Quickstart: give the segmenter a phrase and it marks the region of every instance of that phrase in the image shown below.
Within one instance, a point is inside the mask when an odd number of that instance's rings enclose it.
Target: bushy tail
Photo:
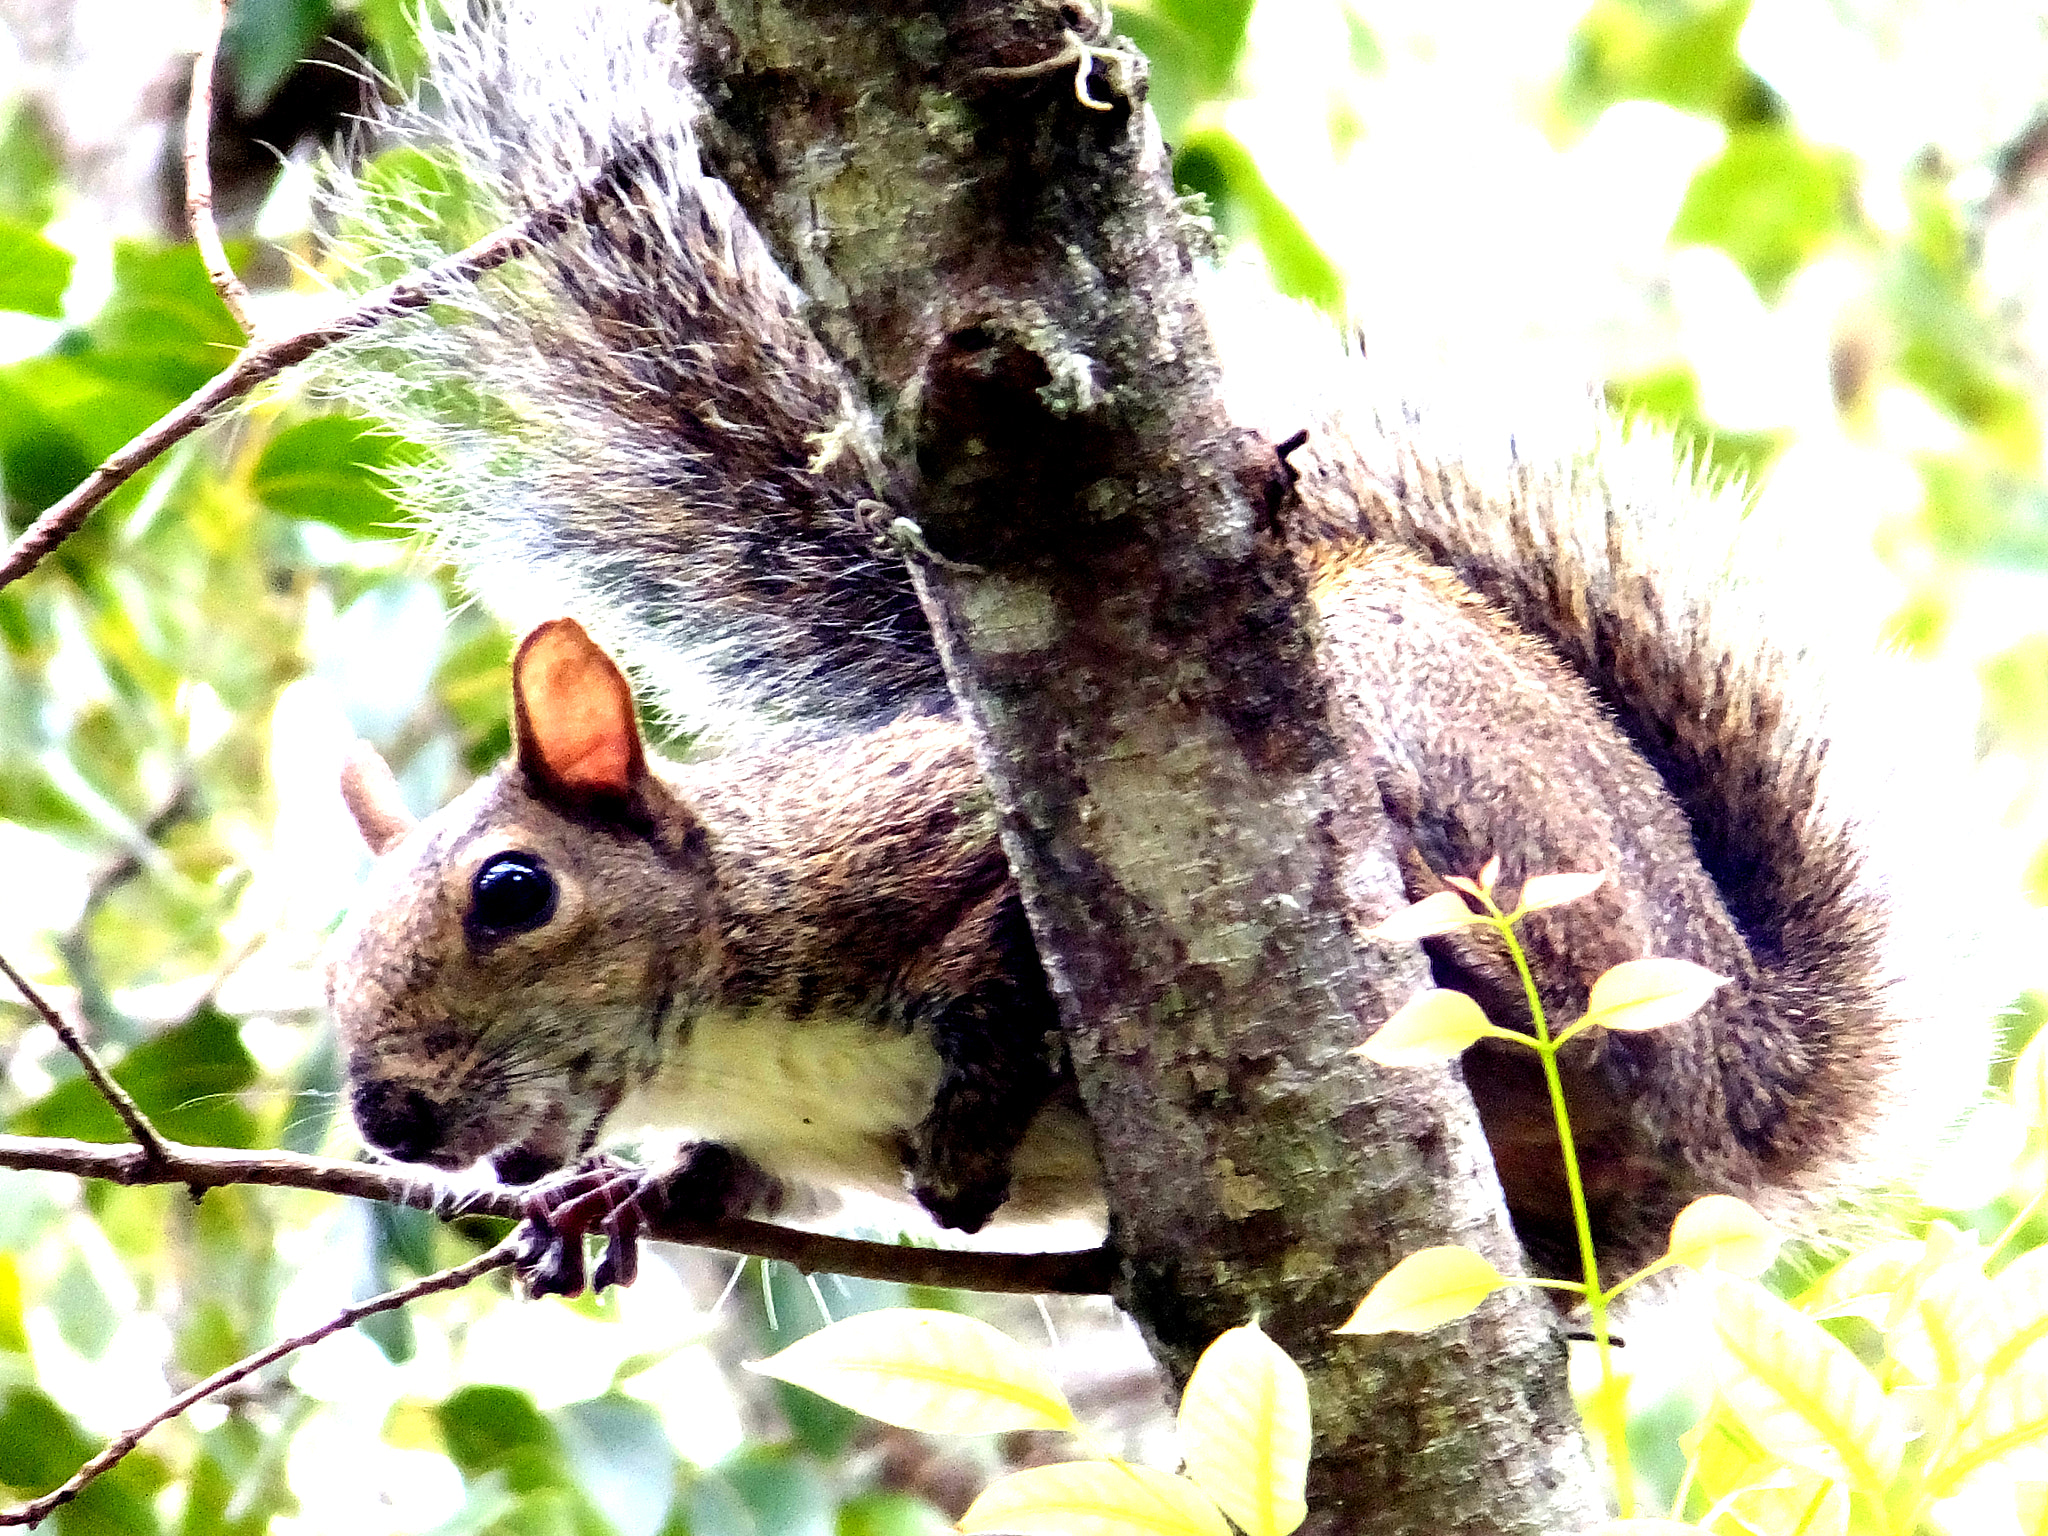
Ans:
[[[865,430],[840,373],[802,322],[801,299],[723,186],[699,169],[683,32],[670,8],[644,0],[516,0],[431,37],[426,93],[373,119],[365,141],[375,155],[327,181],[337,253],[372,281],[384,281],[591,185],[590,217],[436,309],[329,359],[323,382],[426,444],[433,457],[402,485],[409,506],[481,591],[514,622],[574,611],[686,715],[707,718],[747,705],[814,719],[879,715],[945,692],[927,630],[899,558],[878,548],[863,519]]]
[[[1701,482],[1665,433],[1623,425],[1586,400],[1552,433],[1519,412],[1514,429],[1468,430],[1401,406],[1375,411],[1363,368],[1355,368],[1350,412],[1318,422],[1293,462],[1302,472],[1304,537],[1388,539],[1451,571],[1552,648],[1585,680],[1672,793],[1689,821],[1696,850],[1761,971],[1758,993],[1778,1044],[1736,1066],[1723,1086],[1732,1133],[1776,1183],[1813,1186],[1854,1167],[1863,1178],[1927,1152],[1930,1135],[1913,1147],[1877,1145],[1951,1122],[1980,1087],[1988,1007],[1985,985],[1953,986],[1963,969],[1930,922],[1924,934],[1898,914],[1913,893],[1886,882],[1899,873],[1898,814],[1829,760],[1836,723],[1821,701],[1854,683],[1830,676],[1790,638],[1799,616],[1762,610],[1756,585],[1733,574],[1742,510],[1740,489]],[[1897,741],[1860,746],[1895,757]]]

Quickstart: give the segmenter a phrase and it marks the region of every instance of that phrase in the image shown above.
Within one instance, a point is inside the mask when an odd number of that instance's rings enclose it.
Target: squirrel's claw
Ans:
[[[630,1284],[638,1272],[638,1241],[645,1224],[640,1202],[653,1184],[646,1170],[605,1153],[529,1189],[521,1202],[526,1213],[516,1271],[529,1296],[580,1295],[586,1286],[584,1237],[599,1230],[607,1237],[607,1249],[588,1281],[599,1293],[613,1284]]]
[[[586,1287],[582,1238],[570,1239],[538,1218],[529,1218],[520,1228],[520,1247],[515,1262],[515,1272],[527,1296],[533,1299],[549,1295],[576,1296]]]

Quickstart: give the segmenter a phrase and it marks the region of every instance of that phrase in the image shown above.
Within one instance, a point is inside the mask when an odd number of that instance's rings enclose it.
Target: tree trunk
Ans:
[[[1375,1069],[1346,1053],[1424,979],[1417,953],[1355,950],[1345,907],[1384,912],[1401,898],[1374,792],[1349,777],[1325,713],[1303,583],[1273,527],[1286,484],[1271,446],[1227,421],[1189,275],[1198,234],[1175,197],[1135,56],[1092,58],[1084,103],[1076,88],[1088,7],[1045,0],[965,0],[938,12],[855,0],[714,0],[697,72],[712,109],[705,150],[813,300],[812,324],[851,369],[881,425],[880,478],[925,545],[913,558],[956,693],[973,726],[1102,1150],[1123,1302],[1178,1379],[1214,1335],[1254,1316],[1308,1371],[1317,1428],[1308,1531],[1550,1532],[1590,1524],[1597,1504],[1549,1310],[1525,1294],[1497,1297],[1466,1325],[1411,1339],[1357,1340],[1330,1335],[1369,1284],[1407,1252],[1438,1242],[1469,1243],[1512,1274],[1519,1260],[1475,1115],[1455,1073]]]

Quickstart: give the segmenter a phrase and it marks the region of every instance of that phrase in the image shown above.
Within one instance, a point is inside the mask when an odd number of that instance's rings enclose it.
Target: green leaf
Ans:
[[[957,1528],[968,1536],[986,1532],[1012,1533],[1016,1536],[1229,1536],[1229,1528],[1209,1498],[1190,1481],[1152,1468],[1104,1461],[1082,1461],[1043,1466],[1010,1475],[986,1488],[961,1518]]]
[[[99,1359],[121,1323],[121,1316],[80,1254],[71,1253],[46,1297],[63,1338],[77,1352],[89,1360]]]
[[[39,509],[65,494],[99,462],[159,416],[172,398],[151,388],[138,388],[103,376],[73,357],[40,355],[0,370],[0,463],[4,463],[7,496],[14,504]]]
[[[287,1486],[281,1446],[262,1433],[250,1419],[237,1415],[206,1435],[191,1465],[180,1536],[265,1536],[276,1517],[298,1511],[298,1502]],[[290,1420],[270,1433],[280,1438],[289,1433]]]
[[[758,1446],[747,1449],[721,1463],[719,1478],[701,1478],[691,1493],[687,1524],[691,1536],[759,1536],[763,1533],[787,1533],[791,1536],[822,1536],[831,1531],[835,1492],[816,1463],[783,1447]]]
[[[1188,1474],[1248,1536],[1286,1536],[1306,1519],[1304,1492],[1310,1449],[1310,1408],[1306,1380],[1297,1364],[1254,1324],[1226,1331],[1204,1351],[1188,1381],[1179,1410],[1178,1431]]]
[[[2023,1050],[2014,1065],[2011,1077],[2011,1094],[2014,1106],[2027,1126],[2036,1131],[2048,1128],[2048,1031],[2038,1031]]]
[[[68,1478],[98,1447],[56,1403],[42,1393],[29,1388],[16,1388],[0,1399],[0,1485],[35,1493],[46,1491]]]
[[[858,1315],[826,1327],[747,1369],[805,1388],[886,1423],[930,1432],[972,1434],[1027,1429],[1069,1429],[1074,1417],[1058,1387],[1025,1349],[985,1322],[958,1314],[912,1308],[894,1308]]]
[[[1918,461],[1925,497],[1921,519],[1930,540],[1941,553],[1979,562],[2048,569],[2048,492],[1977,453],[1967,450],[1953,456],[1923,455]]]
[[[245,1147],[253,1143],[255,1119],[234,1097],[255,1083],[258,1069],[241,1042],[236,1021],[210,1008],[130,1051],[113,1069],[113,1075],[160,1130],[171,1138],[206,1145]],[[116,1142],[129,1139],[121,1120],[86,1080],[76,1076],[16,1114],[10,1124],[16,1134],[73,1137],[87,1141]]]
[[[1742,268],[1763,298],[1774,301],[1789,277],[1855,220],[1855,167],[1846,152],[1808,145],[1789,129],[1773,126],[1741,129],[1731,134],[1721,156],[1695,174],[1670,233],[1673,244],[1704,244],[1722,249]]]
[[[370,422],[343,414],[305,420],[278,433],[267,445],[252,474],[251,488],[265,503],[286,515],[321,521],[357,537],[394,532],[400,515],[390,489],[389,471],[413,454],[405,443]]]
[[[42,237],[33,227],[0,217],[0,310],[11,310],[49,318],[61,317],[63,295],[69,283],[73,264],[73,256]]]
[[[554,1429],[526,1394],[507,1387],[484,1385],[462,1388],[440,1404],[437,1414],[448,1455],[467,1480],[496,1471],[504,1472],[511,1490],[523,1493],[537,1487],[559,1486],[564,1479],[560,1441]]]
[[[1313,240],[1304,225],[1270,187],[1250,153],[1233,137],[1219,128],[1203,128],[1190,133],[1175,154],[1174,177],[1179,189],[1206,197],[1219,231],[1229,238],[1254,238],[1265,258],[1275,287],[1287,297],[1307,300],[1333,317],[1341,317],[1345,308],[1342,273]]]
[[[644,1403],[614,1395],[570,1405],[552,1416],[573,1478],[618,1536],[657,1536],[667,1521],[676,1490],[676,1457],[659,1416]]]
[[[221,48],[233,83],[236,108],[244,117],[257,115],[332,20],[329,0],[237,0],[230,10]]]
[[[1115,18],[1118,29],[1128,35],[1152,64],[1149,101],[1168,139],[1179,140],[1205,105],[1231,95],[1253,5],[1250,0],[1152,0],[1146,4],[1118,8]]]
[[[1387,1332],[1424,1332],[1468,1315],[1496,1291],[1511,1283],[1484,1256],[1461,1246],[1445,1245],[1423,1249],[1406,1257],[1373,1286],[1350,1318],[1334,1332],[1341,1334],[1369,1334]]]
[[[868,1493],[849,1500],[839,1510],[834,1536],[945,1536],[954,1529],[951,1523],[928,1503],[906,1494],[890,1493]]]
[[[194,247],[129,240],[116,243],[114,295],[86,330],[92,345],[78,360],[100,377],[133,385],[163,396],[165,406],[185,398],[231,362],[245,340],[214,288]]]
[[[1623,100],[1651,100],[1733,124],[1771,114],[1774,108],[1768,89],[1740,62],[1738,40],[1750,9],[1750,0],[1596,0],[1572,37],[1569,63],[1557,90],[1560,109],[1574,123],[1589,124],[1610,105]]]
[[[421,8],[407,0],[357,0],[353,13],[368,38],[372,61],[379,75],[392,82],[401,93],[409,91],[424,70],[426,61],[417,24],[422,15]]]
[[[41,104],[23,94],[5,112],[5,127],[0,129],[0,217],[39,230],[49,223],[56,210],[62,165],[62,137],[49,123]]]
[[[199,1303],[176,1338],[175,1357],[179,1367],[195,1379],[209,1375],[233,1363],[250,1351],[231,1311],[220,1297],[208,1297]]]

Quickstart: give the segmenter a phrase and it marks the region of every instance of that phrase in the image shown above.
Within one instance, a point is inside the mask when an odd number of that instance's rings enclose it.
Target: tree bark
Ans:
[[[1462,1241],[1513,1273],[1520,1262],[1473,1109],[1453,1072],[1377,1070],[1347,1052],[1424,980],[1418,953],[1355,949],[1352,922],[1401,900],[1374,790],[1351,779],[1326,716],[1303,580],[1279,541],[1275,513],[1288,489],[1272,446],[1226,419],[1190,276],[1201,236],[1174,195],[1137,57],[1085,49],[1088,7],[1045,0],[963,0],[938,11],[852,0],[713,0],[697,72],[712,110],[705,150],[813,300],[812,323],[853,373],[880,425],[879,477],[902,526],[957,696],[973,726],[1102,1151],[1122,1300],[1177,1379],[1215,1335],[1254,1316],[1308,1371],[1317,1428],[1308,1527],[1313,1532],[1536,1532],[1585,1527],[1598,1508],[1550,1311],[1526,1293],[1495,1297],[1469,1323],[1417,1338],[1362,1340],[1331,1336],[1370,1282],[1415,1248]]]

